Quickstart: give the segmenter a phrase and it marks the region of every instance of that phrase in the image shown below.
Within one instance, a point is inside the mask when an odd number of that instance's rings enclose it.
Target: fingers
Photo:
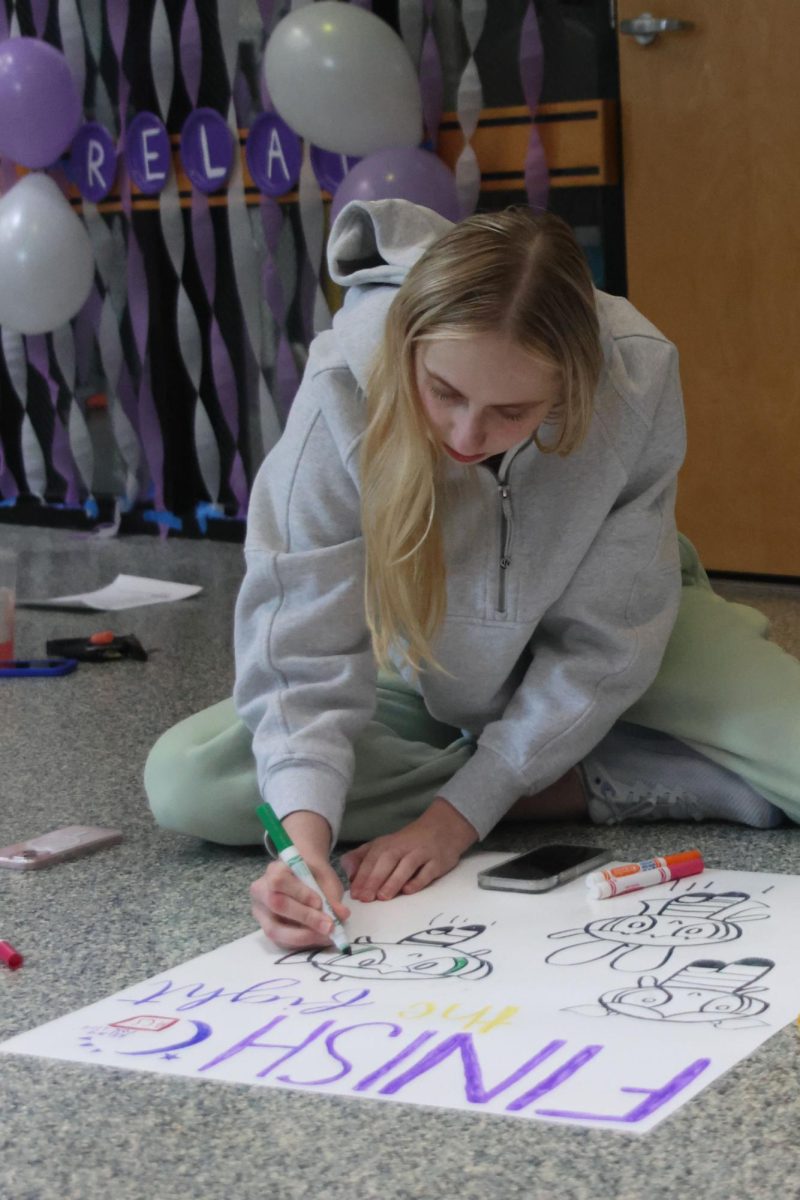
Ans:
[[[351,882],[357,872],[363,859],[369,850],[369,843],[364,843],[340,856],[339,861],[342,868]]]
[[[387,900],[396,896],[409,879],[419,870],[425,860],[425,854],[417,848],[402,854],[390,848],[383,849],[375,845],[365,857],[356,875],[351,882],[351,897],[366,902],[370,902],[375,899]]]
[[[411,879],[403,886],[401,890],[403,894],[413,894],[422,890],[450,869],[448,866],[443,868],[439,865],[429,861],[423,865]]]
[[[251,885],[251,912],[266,935],[279,946],[290,949],[302,949],[329,944],[333,921],[322,909],[322,900],[312,889],[295,877],[284,863],[272,863],[260,878]],[[326,893],[331,895],[330,902],[339,919],[346,919],[350,912],[340,901],[341,887],[333,871],[328,877],[321,866],[314,872]]]

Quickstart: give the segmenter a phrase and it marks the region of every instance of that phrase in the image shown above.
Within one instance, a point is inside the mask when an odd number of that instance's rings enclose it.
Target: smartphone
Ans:
[[[122,832],[113,829],[75,825],[61,828],[46,834],[21,842],[0,848],[0,867],[22,870],[40,869],[64,861],[76,858],[119,843],[122,839]]]
[[[539,847],[531,851],[507,860],[478,874],[478,883],[481,888],[525,892],[540,892],[550,890],[579,876],[611,859],[609,851],[597,846],[562,844],[552,844]]]

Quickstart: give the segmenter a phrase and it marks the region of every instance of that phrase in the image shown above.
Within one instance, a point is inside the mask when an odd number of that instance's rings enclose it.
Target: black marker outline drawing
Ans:
[[[748,893],[736,891],[714,893],[709,891],[693,892],[687,891],[666,900],[639,900],[639,912],[620,914],[604,919],[590,921],[585,926],[548,934],[550,940],[580,939],[554,951],[544,959],[550,965],[568,966],[579,965],[608,958],[610,968],[621,971],[656,971],[668,962],[675,949],[683,947],[691,949],[737,940],[742,934],[741,923],[770,918],[770,906],[760,901],[752,901]]]
[[[307,961],[320,971],[323,980],[349,978],[358,980],[373,979],[388,981],[394,979],[437,979],[453,977],[475,979],[484,978],[492,972],[494,966],[483,957],[492,951],[488,949],[448,953],[449,949],[482,934],[488,926],[482,924],[457,924],[458,917],[443,925],[434,924],[393,942],[377,942],[365,935],[355,938],[349,954],[325,948],[291,952],[276,961],[282,964],[292,965]],[[401,964],[397,963],[401,954],[405,960]]]
[[[727,963],[720,960],[695,960],[659,981],[655,975],[642,975],[635,986],[613,989],[602,994],[596,1004],[571,1006],[563,1010],[593,1017],[622,1016],[635,1019],[660,1020],[676,1023],[707,1023],[716,1028],[737,1029],[769,1025],[758,1016],[769,1008],[769,1001],[754,993],[767,993],[769,988],[756,986],[775,966],[774,960],[750,956]]]

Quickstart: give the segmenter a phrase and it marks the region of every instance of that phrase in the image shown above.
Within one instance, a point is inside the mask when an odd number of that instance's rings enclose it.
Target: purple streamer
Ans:
[[[13,476],[7,466],[4,455],[2,442],[0,439],[0,497],[5,500],[15,499],[19,494],[19,489]]]
[[[117,387],[117,395],[121,403],[122,408],[135,433],[139,434],[139,422],[138,418],[136,389],[127,363],[123,355]]]
[[[42,38],[46,27],[49,8],[49,0],[30,0],[31,13],[37,37]]]
[[[229,474],[229,483],[237,502],[237,516],[243,517],[247,512],[248,486],[245,469],[238,447],[239,426],[238,415],[238,395],[236,379],[231,359],[221,331],[216,319],[212,317],[210,336],[212,369],[217,397],[234,440],[237,445]]]
[[[236,71],[233,93],[234,108],[238,127],[243,128],[250,127],[253,103],[248,82],[243,71],[239,67]]]
[[[120,85],[124,77],[121,67],[122,59],[127,31],[129,12],[129,4],[106,4],[106,15],[109,33],[116,58],[118,75]],[[124,108],[120,101],[120,107],[124,116]]]
[[[0,494],[4,500],[8,500],[15,499],[19,494],[19,488],[16,480],[6,462],[2,438],[0,438]]]
[[[279,244],[283,222],[283,216],[278,203],[274,198],[263,195],[260,198],[260,210],[267,254],[265,255],[262,282],[265,296],[271,312],[280,325],[286,322],[286,304],[281,280],[276,265]]]
[[[310,346],[315,334],[313,322],[314,308],[318,281],[311,263],[305,254],[299,270],[299,279],[298,290],[303,333],[303,340],[306,347]]]
[[[270,32],[272,24],[275,0],[258,0],[258,6],[266,34]]]
[[[187,0],[182,17],[179,39],[179,53],[182,76],[193,108],[197,106],[202,69],[202,42],[199,18],[194,0]]]
[[[143,364],[146,357],[149,325],[148,287],[143,257],[136,236],[132,235],[129,240],[128,253],[128,308],[132,329],[140,363]]]
[[[155,509],[160,512],[166,511],[164,488],[164,454],[162,432],[150,383],[150,362],[148,353],[143,362],[137,397],[137,405],[140,435],[153,488],[153,500]]]
[[[148,348],[149,322],[148,286],[142,253],[135,232],[131,226],[128,249],[128,310],[139,361],[138,384],[135,397],[139,434],[153,489],[155,509],[161,511],[165,510],[164,493],[164,460],[163,439],[150,381],[150,364]],[[159,533],[163,538],[167,535],[166,526],[159,525]]]
[[[95,331],[99,323],[103,303],[96,281],[88,298],[74,320],[74,331],[76,351],[76,371],[78,383],[87,383],[90,375],[95,342]]]
[[[19,495],[19,486],[8,465],[5,456],[2,438],[0,438],[0,491],[4,499],[9,500],[15,498]],[[17,408],[21,407],[17,401],[16,396],[10,391],[8,397],[4,403],[15,403]]]
[[[26,336],[26,346],[29,365],[37,372],[47,385],[54,417],[50,459],[55,470],[65,481],[65,504],[72,506],[80,505],[80,497],[77,469],[73,459],[67,434],[63,426],[58,410],[59,389],[50,372],[48,345],[44,334]]]
[[[262,289],[268,305],[279,329],[279,339],[276,357],[276,390],[279,407],[285,416],[299,384],[299,376],[286,331],[287,304],[277,265],[277,257],[283,219],[279,204],[271,197],[262,196],[260,206],[266,249],[262,273]]]
[[[14,163],[9,159],[0,157],[0,196],[4,195],[17,181],[18,177],[16,171]]]
[[[209,304],[213,305],[216,288],[216,255],[213,229],[207,196],[198,189],[193,187],[191,203],[191,225],[195,257]]]
[[[287,306],[283,288],[277,266],[277,257],[283,219],[279,204],[272,197],[262,196],[260,203],[261,215],[266,249],[262,272],[262,289],[269,308],[277,324],[279,333],[275,364],[274,389],[279,412],[285,419],[299,385],[299,375],[285,328]]]
[[[432,24],[435,4],[434,0],[423,0],[428,25],[423,41],[420,64],[420,83],[422,102],[423,118],[428,137],[434,150],[437,146],[443,105],[443,93],[444,89],[441,62]]]
[[[272,25],[275,0],[258,0],[258,5],[267,39],[273,26]],[[262,107],[265,112],[270,112],[275,109],[266,83],[265,73],[262,69],[259,73],[259,89]]]
[[[544,52],[535,7],[532,2],[528,7],[521,27],[519,60],[521,80],[526,102],[531,112],[531,128],[524,169],[526,189],[530,205],[535,209],[544,211],[547,207],[549,191],[549,173],[544,151],[535,121],[535,116],[542,88],[544,68]]]
[[[212,370],[220,405],[225,415],[228,427],[235,441],[238,440],[239,429],[236,380],[231,358],[216,317],[212,315],[210,329],[210,339]]]

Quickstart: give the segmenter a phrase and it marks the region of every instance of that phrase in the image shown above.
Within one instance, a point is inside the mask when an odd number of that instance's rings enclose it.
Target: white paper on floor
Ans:
[[[477,854],[425,891],[386,903],[352,904],[350,957],[331,950],[288,954],[273,947],[258,931],[0,1044],[1,1051],[242,1084],[444,1107],[637,1133],[647,1132],[797,1016],[800,979],[795,930],[800,901],[800,877],[718,870],[607,900],[590,900],[582,879],[546,894],[524,895],[478,889],[476,872],[508,856]]]
[[[119,611],[159,603],[172,602],[190,597],[202,591],[201,586],[123,574],[119,574],[110,584],[91,592],[43,599],[31,599],[17,600],[17,608],[50,608],[87,609],[95,611]]]

